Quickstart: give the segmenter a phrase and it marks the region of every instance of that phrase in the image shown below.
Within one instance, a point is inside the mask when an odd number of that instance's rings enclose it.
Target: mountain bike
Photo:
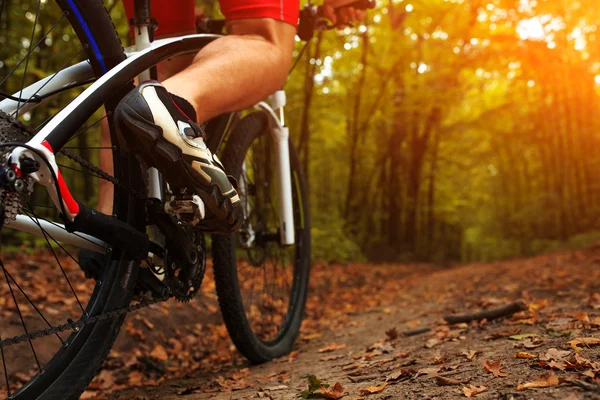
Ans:
[[[113,121],[113,110],[123,96],[133,88],[134,79],[152,76],[154,65],[178,55],[195,53],[222,34],[224,23],[207,19],[201,26],[203,33],[152,41],[153,21],[148,0],[136,0],[135,33],[137,46],[124,50],[102,0],[2,1],[0,5],[0,280],[0,310],[4,319],[0,327],[0,353],[5,384],[0,396],[12,399],[75,399],[84,391],[107,357],[127,313],[172,298],[188,302],[198,293],[206,268],[207,243],[202,228],[203,209],[200,198],[174,199],[168,184],[157,171],[146,166],[124,140]],[[222,115],[206,123],[208,148],[219,155],[228,173],[238,179],[244,219],[237,233],[211,236],[216,291],[224,322],[237,349],[252,362],[264,362],[288,353],[299,332],[308,290],[310,262],[310,218],[307,189],[299,159],[284,121],[285,92],[280,90],[250,110]],[[300,35],[308,40],[315,29],[327,29],[314,7],[308,5],[302,12]],[[99,180],[113,185],[111,216],[93,208]],[[93,254],[101,268],[92,273],[81,266],[78,250]],[[40,53],[53,54],[71,47],[72,54],[42,58]],[[96,165],[100,159],[111,159],[111,168],[105,171]],[[100,125],[108,126],[109,138],[101,138]],[[363,1],[357,7],[372,8],[372,3]],[[30,27],[25,35],[18,31]]]

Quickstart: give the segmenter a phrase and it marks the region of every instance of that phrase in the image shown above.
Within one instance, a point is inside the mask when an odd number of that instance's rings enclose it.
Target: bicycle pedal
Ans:
[[[206,214],[205,205],[199,196],[195,195],[182,197],[173,196],[170,200],[165,203],[165,211],[166,213],[174,216],[178,221],[187,226],[194,226],[204,219]]]

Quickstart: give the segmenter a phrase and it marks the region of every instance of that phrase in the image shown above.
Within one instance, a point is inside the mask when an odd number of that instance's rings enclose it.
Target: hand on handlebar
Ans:
[[[346,5],[348,6],[335,7],[336,0],[325,0],[323,6],[319,8],[319,13],[321,17],[331,21],[332,24],[339,29],[342,29],[354,22],[360,21],[364,19],[366,12],[364,9],[356,9],[352,4]]]

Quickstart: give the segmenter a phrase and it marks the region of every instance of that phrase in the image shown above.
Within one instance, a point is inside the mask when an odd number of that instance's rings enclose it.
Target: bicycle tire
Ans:
[[[293,176],[294,220],[297,244],[294,269],[294,280],[290,294],[290,302],[282,325],[274,338],[266,341],[258,337],[248,318],[239,278],[236,254],[236,234],[228,235],[213,235],[212,243],[214,274],[218,298],[223,318],[231,338],[239,351],[252,362],[259,363],[274,359],[290,352],[294,342],[298,335],[303,317],[309,282],[310,258],[310,217],[307,199],[307,189],[299,158],[293,145],[290,140],[290,165]],[[247,153],[253,142],[262,136],[269,134],[266,114],[262,112],[255,112],[242,119],[230,136],[222,155],[222,160],[227,172],[237,178],[241,176],[242,167]]]
[[[86,388],[102,366],[116,338],[125,316],[111,320],[107,320],[84,326],[77,332],[72,333],[67,340],[69,345],[61,347],[44,368],[43,373],[39,373],[17,391],[11,395],[10,399],[25,399],[62,400],[77,399]],[[96,76],[99,77],[126,58],[124,51],[108,12],[101,0],[57,0],[56,2],[63,12],[78,37],[86,52]],[[85,312],[92,316],[128,305],[131,300],[138,268],[135,263],[114,256],[112,252],[100,278],[97,282]],[[114,169],[120,181],[131,186],[143,186],[139,165],[128,152],[113,151]],[[140,216],[134,211],[142,209],[126,190],[115,188],[113,208],[118,218],[141,229],[145,226],[140,222]],[[104,104],[107,112],[113,109],[120,99],[115,97]],[[109,121],[112,143],[118,143],[112,121]]]

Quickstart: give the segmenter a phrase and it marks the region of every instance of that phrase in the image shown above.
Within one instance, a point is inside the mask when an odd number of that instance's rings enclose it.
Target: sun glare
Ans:
[[[517,32],[521,39],[528,40],[526,39],[535,40],[543,40],[546,38],[547,34],[545,30],[539,17],[534,17],[534,18],[522,20],[518,23],[517,28]]]

